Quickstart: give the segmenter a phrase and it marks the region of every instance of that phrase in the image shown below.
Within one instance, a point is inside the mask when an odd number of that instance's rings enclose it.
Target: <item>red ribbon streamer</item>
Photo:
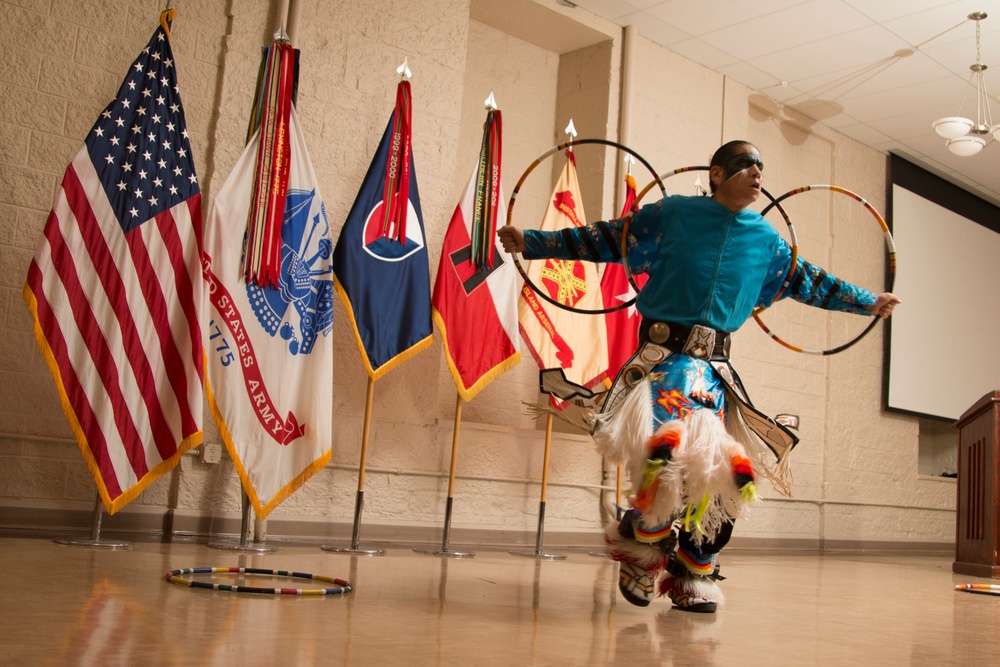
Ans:
[[[412,124],[411,119],[412,107],[410,85],[409,81],[401,81],[397,87],[396,105],[393,116],[393,132],[387,160],[383,192],[384,214],[382,225],[382,236],[396,240],[403,245],[406,241],[406,226],[409,196]]]
[[[290,148],[289,126],[292,91],[294,84],[294,51],[289,44],[273,44],[269,50],[264,83],[261,87],[264,98],[256,169],[252,189],[243,260],[244,279],[249,283],[253,282],[262,287],[277,288],[281,262],[281,233],[289,178]]]

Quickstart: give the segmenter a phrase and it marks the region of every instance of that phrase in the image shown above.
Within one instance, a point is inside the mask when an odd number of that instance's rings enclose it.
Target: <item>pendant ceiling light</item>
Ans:
[[[958,116],[940,118],[931,124],[937,134],[948,140],[946,144],[952,153],[965,157],[977,154],[995,138],[1000,139],[1000,126],[993,125],[984,75],[987,66],[981,62],[980,31],[980,22],[987,17],[987,12],[975,12],[968,15],[968,19],[976,22],[976,63],[970,66],[971,72],[965,97],[960,107]],[[968,88],[976,87],[976,109],[975,120],[961,115],[968,93]]]

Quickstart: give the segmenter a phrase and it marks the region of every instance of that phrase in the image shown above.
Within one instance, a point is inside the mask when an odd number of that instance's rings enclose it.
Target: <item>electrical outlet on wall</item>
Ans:
[[[203,462],[211,464],[216,464],[220,463],[222,455],[222,448],[220,444],[212,443],[204,443],[202,447],[201,457]]]

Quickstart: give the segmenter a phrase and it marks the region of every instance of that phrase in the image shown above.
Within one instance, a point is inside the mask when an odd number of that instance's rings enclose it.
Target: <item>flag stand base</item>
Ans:
[[[531,552],[525,552],[509,551],[508,553],[512,555],[541,559],[542,560],[563,560],[568,557],[564,554],[553,554],[543,553],[539,551]]]
[[[333,545],[324,545],[320,548],[325,551],[336,553],[345,553],[357,555],[374,556],[382,556],[386,554],[385,550],[377,549],[362,549],[358,547],[337,547]]]
[[[242,497],[241,535],[239,540],[220,539],[208,541],[207,546],[214,549],[232,550],[257,553],[269,553],[276,552],[277,548],[266,544],[263,540],[257,541],[252,540],[253,530],[251,507],[249,499],[244,490]],[[264,531],[258,527],[258,532],[262,535]],[[261,527],[264,522],[260,521]]]
[[[536,549],[532,552],[528,552],[508,551],[511,555],[536,558],[542,560],[562,560],[568,557],[564,554],[550,554],[542,552],[542,539],[544,522],[545,506],[545,501],[540,501],[539,512],[539,516],[536,540]]]
[[[471,558],[475,556],[475,552],[465,552],[445,550],[433,550],[413,549],[414,552],[426,555],[438,556],[456,558]]]
[[[454,552],[450,550],[450,529],[454,498],[450,491],[446,503],[445,519],[443,532],[442,545],[439,550],[413,549],[414,552],[422,554],[456,558],[470,558],[475,556],[475,552]],[[452,471],[454,471],[455,450],[453,445],[453,460]],[[455,475],[452,472],[452,481]]]
[[[259,553],[269,553],[276,552],[277,548],[263,543],[253,542],[246,542],[234,540],[218,540],[208,542],[207,546],[214,549],[231,550]]]
[[[321,549],[328,552],[370,556],[383,556],[386,552],[380,549],[361,549],[359,543],[359,538],[361,515],[363,503],[363,490],[360,485],[363,478],[359,476],[359,488],[357,492],[356,499],[355,513],[352,534],[351,547],[340,547],[333,545],[321,545]],[[364,453],[362,456],[362,471],[363,469]]]
[[[70,546],[77,546],[94,548],[108,550],[131,550],[134,546],[128,542],[118,542],[99,539],[87,539],[81,538],[77,539],[69,538],[58,538],[53,540],[55,543]]]
[[[63,545],[85,547],[107,550],[130,550],[134,547],[131,542],[105,540],[100,537],[100,530],[103,510],[99,493],[96,498],[92,518],[91,538],[57,538],[53,540],[55,543]]]

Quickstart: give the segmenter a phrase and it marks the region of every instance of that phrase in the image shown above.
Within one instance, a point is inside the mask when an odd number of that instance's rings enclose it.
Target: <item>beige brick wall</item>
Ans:
[[[568,10],[553,0],[511,0],[500,13],[488,1],[303,0],[295,46],[302,50],[298,110],[335,235],[339,232],[393,107],[397,67],[406,57],[413,72],[415,158],[433,277],[446,227],[476,158],[487,96],[493,91],[504,117],[504,187],[507,195],[531,160],[562,140],[570,114],[582,136],[618,138],[622,51],[621,30],[581,9]],[[0,508],[90,511],[95,491],[61,411],[54,386],[33,339],[30,315],[20,296],[28,265],[67,163],[155,26],[159,4],[141,0],[0,1],[0,271],[0,467]],[[849,351],[833,357],[797,355],[772,343],[752,321],[736,335],[735,356],[741,373],[761,409],[800,414],[802,443],[794,456],[796,500],[767,502],[737,528],[739,536],[829,540],[951,541],[955,485],[917,477],[917,420],[880,411],[882,327]],[[884,212],[885,157],[808,120],[793,117],[742,86],[639,37],[636,43],[629,144],[661,171],[706,162],[719,142],[741,136],[758,144],[767,166],[765,186],[775,195],[808,183],[836,183],[860,193]],[[365,484],[364,529],[438,539],[445,502],[457,394],[437,339],[432,346],[376,383]],[[274,31],[278,2],[235,0],[230,3],[180,3],[171,39],[207,213],[216,192],[241,153],[261,47]],[[529,357],[463,407],[453,522],[455,529],[531,540],[537,524],[544,435],[522,405],[536,399],[537,369]],[[334,461],[274,512],[272,525],[309,526],[312,533],[343,536],[353,518],[367,379],[340,301],[335,312]],[[845,278],[866,285],[880,285],[883,255],[875,223],[854,200],[818,192],[800,195],[788,204],[803,255]],[[588,437],[558,432],[552,440],[545,531],[594,537],[600,531],[602,468]],[[229,461],[213,466],[190,454],[172,474],[154,484],[120,514],[160,514],[216,520],[239,517],[239,486]],[[769,325],[796,344],[823,349],[858,333],[861,319],[828,314],[784,302],[765,315]],[[586,206],[591,218],[612,213],[620,154],[594,149]],[[537,218],[552,188],[541,168],[519,193],[515,222]],[[695,174],[668,179],[669,192],[692,192]],[[207,413],[206,442],[221,441]],[[641,187],[649,176],[636,167]]]

